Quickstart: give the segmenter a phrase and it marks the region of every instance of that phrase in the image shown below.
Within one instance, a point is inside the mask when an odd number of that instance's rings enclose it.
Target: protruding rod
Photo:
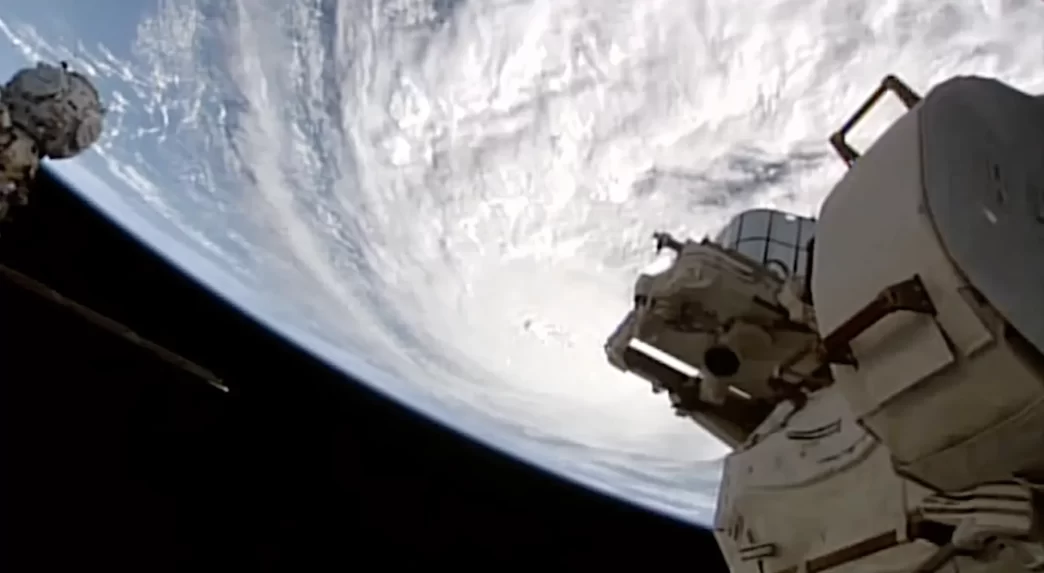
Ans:
[[[49,300],[74,313],[91,323],[155,355],[162,360],[200,379],[218,390],[227,393],[229,389],[220,378],[210,371],[163,347],[142,337],[123,324],[117,322],[65,297],[59,293],[37,281],[13,269],[0,264],[0,277],[6,278],[10,283]]]

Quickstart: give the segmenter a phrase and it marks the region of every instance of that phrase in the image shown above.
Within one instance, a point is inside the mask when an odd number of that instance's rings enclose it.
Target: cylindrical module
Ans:
[[[883,318],[850,341],[855,364],[833,366],[834,380],[859,421],[888,447],[900,474],[942,491],[956,491],[1017,476],[1044,478],[1044,356],[1041,352],[1044,275],[1040,249],[1044,228],[1032,207],[1041,181],[1040,154],[1044,152],[1044,111],[1035,99],[996,81],[977,78],[956,78],[934,88],[918,106],[897,121],[852,167],[824,203],[818,223],[812,288],[820,334],[826,336],[858,313],[890,286],[916,278],[935,311],[930,314],[902,311]]]

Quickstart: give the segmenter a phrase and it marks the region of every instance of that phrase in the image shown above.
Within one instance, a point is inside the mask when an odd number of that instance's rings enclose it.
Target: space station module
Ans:
[[[657,245],[677,253],[669,270],[637,278],[632,309],[604,346],[610,364],[644,378],[669,396],[677,413],[693,420],[733,448],[725,460],[714,524],[717,539],[733,572],[758,573],[1008,572],[1044,570],[1044,218],[1044,102],[995,80],[957,76],[936,86],[922,98],[892,75],[829,141],[850,168],[826,198],[816,220],[768,210],[743,212],[714,239],[682,240],[658,233]],[[908,109],[862,154],[845,137],[856,122],[886,93],[895,93]]]
[[[96,143],[101,134],[105,112],[97,90],[85,75],[70,70],[65,62],[57,66],[41,63],[34,67],[20,70],[5,84],[0,87],[0,221],[4,218],[12,206],[26,203],[30,186],[43,158],[64,159],[78,155]]]

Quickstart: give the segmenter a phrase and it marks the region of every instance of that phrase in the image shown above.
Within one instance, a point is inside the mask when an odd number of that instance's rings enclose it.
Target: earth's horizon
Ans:
[[[219,2],[215,0],[134,0],[79,4],[69,0],[7,1],[0,22],[0,62],[11,72],[37,60],[64,61],[94,79],[110,111],[101,143],[79,159],[49,164],[88,200],[180,268],[274,330],[396,400],[499,450],[593,488],[702,526],[712,519],[724,447],[691,422],[673,417],[668,400],[639,379],[618,373],[605,362],[601,346],[628,308],[634,277],[653,257],[653,231],[695,236],[711,234],[735,214],[751,207],[771,207],[810,216],[842,172],[825,139],[885,75],[894,72],[920,91],[955,74],[992,75],[1031,93],[1044,92],[1044,73],[1037,62],[1044,9],[1030,0],[950,3],[940,7],[825,0],[766,2],[755,11],[727,1],[608,3],[592,0],[479,3],[462,0],[386,0],[363,5],[346,0]],[[889,122],[887,113],[869,122],[871,131]]]

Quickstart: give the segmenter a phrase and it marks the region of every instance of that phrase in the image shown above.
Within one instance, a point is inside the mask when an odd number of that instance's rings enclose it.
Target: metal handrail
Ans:
[[[843,125],[839,130],[830,136],[829,140],[834,149],[841,158],[850,168],[861,154],[849,145],[846,139],[848,133],[878,102],[885,93],[890,91],[896,95],[909,110],[923,99],[895,75],[888,75],[882,81],[880,85],[854,114]]]

